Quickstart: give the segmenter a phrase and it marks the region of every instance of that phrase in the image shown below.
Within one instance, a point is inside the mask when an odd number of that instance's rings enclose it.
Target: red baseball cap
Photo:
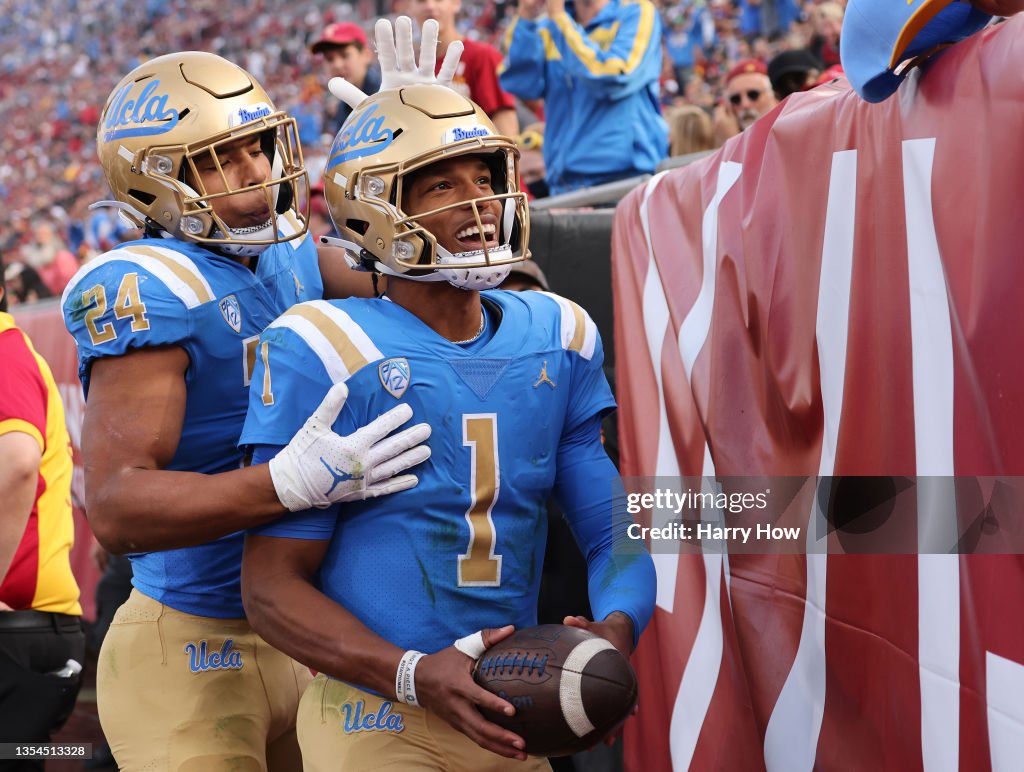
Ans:
[[[756,73],[768,75],[767,67],[764,62],[753,58],[743,60],[736,64],[727,74],[725,80],[726,85],[736,77],[745,74]]]
[[[319,53],[325,48],[331,46],[339,46],[356,43],[366,48],[368,44],[366,33],[359,25],[349,22],[341,22],[328,25],[324,30],[320,38],[310,46],[313,54]]]

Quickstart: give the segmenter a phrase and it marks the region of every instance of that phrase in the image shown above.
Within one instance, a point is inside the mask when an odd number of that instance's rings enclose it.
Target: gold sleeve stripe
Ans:
[[[554,20],[564,36],[569,47],[593,75],[622,75],[631,73],[638,67],[650,42],[654,24],[655,12],[653,4],[647,0],[640,0],[640,19],[636,35],[628,57],[624,62],[621,58],[615,57],[600,61],[592,49],[586,45],[568,14],[564,12],[556,15]]]
[[[151,260],[168,271],[175,281],[169,282],[163,276],[159,276],[170,289],[191,307],[190,301],[194,297],[197,306],[214,300],[212,290],[193,262],[183,255],[177,254],[173,257],[165,251],[143,245],[134,245],[123,249],[125,251]],[[180,292],[181,284],[188,289],[188,293]],[[142,267],[149,269],[152,267],[141,262]],[[153,272],[159,274],[159,269]]]
[[[504,53],[506,57],[511,49],[512,40],[516,26],[517,26],[520,17],[517,15],[513,17],[512,23],[507,28],[504,38]]]
[[[41,433],[38,428],[29,422],[22,419],[14,418],[4,420],[0,421],[0,436],[12,433],[18,432],[26,434],[34,438],[39,445],[41,452],[45,451],[45,444]]]
[[[582,353],[584,343],[586,335],[586,316],[582,308],[574,302],[569,301],[575,324],[573,335],[568,347],[568,349],[578,353]]]
[[[575,351],[585,359],[590,360],[593,356],[597,348],[598,336],[596,325],[584,309],[573,301],[550,292],[540,292],[558,303],[560,316],[559,321],[559,335],[562,347],[567,350]]]
[[[545,59],[549,61],[554,61],[561,60],[561,54],[558,50],[552,38],[549,30],[545,28],[541,28],[539,32],[543,42],[545,54]]]
[[[324,313],[320,309],[304,304],[293,308],[288,313],[305,319],[315,326],[329,342],[341,358],[350,376],[367,364],[367,359],[361,354],[347,334]]]
[[[294,306],[272,323],[270,327],[287,327],[297,334],[319,358],[334,383],[346,380],[371,361],[375,361],[383,356],[366,334],[348,314],[326,301],[310,301]]]

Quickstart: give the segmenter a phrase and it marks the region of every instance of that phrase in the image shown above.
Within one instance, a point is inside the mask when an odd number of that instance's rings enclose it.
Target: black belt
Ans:
[[[50,629],[62,632],[82,631],[81,617],[53,612],[44,612],[33,610],[18,610],[16,611],[0,611],[0,632],[15,630],[46,630]]]

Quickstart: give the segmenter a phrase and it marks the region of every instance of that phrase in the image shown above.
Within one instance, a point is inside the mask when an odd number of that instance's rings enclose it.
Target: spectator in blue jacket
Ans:
[[[519,0],[518,13],[506,35],[506,54],[500,78],[503,88],[525,100],[544,99],[546,124],[544,158],[552,195],[654,171],[656,164],[668,154],[668,129],[659,110],[658,80],[662,62],[661,23],[656,7],[648,0],[578,0],[568,6],[565,0]]]

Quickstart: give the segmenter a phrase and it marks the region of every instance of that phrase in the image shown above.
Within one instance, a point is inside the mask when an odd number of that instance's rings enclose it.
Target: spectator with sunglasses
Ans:
[[[759,118],[771,110],[778,102],[767,73],[767,67],[761,60],[746,59],[734,66],[726,76],[723,99],[716,111],[715,120],[716,144],[720,146],[729,137],[747,129]]]

